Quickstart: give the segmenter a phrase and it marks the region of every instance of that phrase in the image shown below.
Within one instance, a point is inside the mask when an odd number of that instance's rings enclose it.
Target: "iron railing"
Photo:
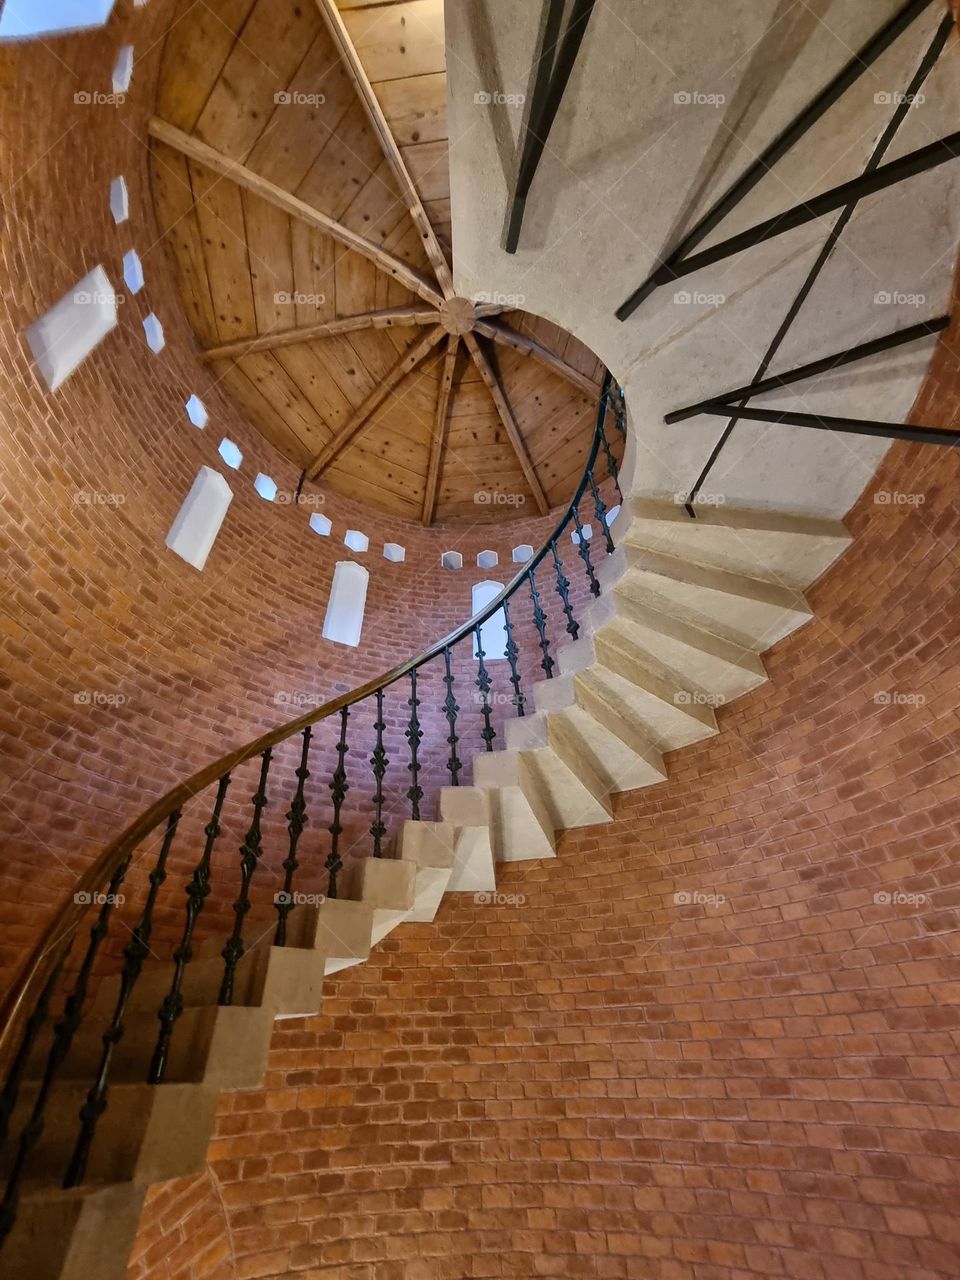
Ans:
[[[298,871],[306,870],[302,839],[308,820],[311,754],[319,723],[328,720],[338,729],[330,754],[329,784],[328,834],[310,872],[329,898],[341,893],[344,864],[344,801],[362,785],[355,765],[347,771],[353,718],[364,703],[373,715],[374,738],[369,759],[373,821],[366,829],[373,858],[386,855],[387,690],[399,689],[409,714],[404,728],[393,722],[394,742],[407,742],[404,818],[419,819],[424,798],[425,688],[418,681],[438,669],[442,685],[437,746],[453,786],[460,785],[466,724],[456,689],[455,659],[461,655],[474,683],[478,749],[492,752],[496,736],[489,654],[484,653],[483,625],[502,610],[510,702],[517,715],[524,715],[527,699],[516,628],[522,610],[531,610],[529,654],[549,679],[554,675],[556,644],[542,596],[544,578],[553,573],[556,626],[575,640],[579,634],[578,609],[601,589],[592,554],[613,551],[599,478],[620,492],[616,457],[626,433],[623,393],[607,373],[600,392],[596,426],[583,475],[573,497],[551,535],[483,611],[413,658],[223,757],[168,792],[130,825],[84,874],[42,938],[7,1001],[0,1026],[0,1147],[7,1143],[5,1190],[0,1208],[0,1242],[15,1222],[20,1194],[41,1136],[51,1092],[90,1006],[93,986],[105,970],[119,975],[116,998],[108,1007],[97,1064],[77,1118],[76,1136],[61,1180],[65,1189],[83,1183],[97,1126],[108,1104],[111,1068],[142,966],[155,949],[161,916],[171,962],[169,989],[158,1003],[155,1047],[145,1067],[145,1084],[162,1084],[168,1068],[171,1042],[185,1007],[184,984],[202,926],[216,907],[221,931],[206,942],[223,940],[219,1005],[233,1002],[238,963],[251,943],[247,931],[264,850],[264,822],[276,784],[276,752],[287,744],[296,782],[286,815],[285,858],[273,872],[283,889],[258,905],[277,914],[269,928],[274,946],[288,946],[288,925]],[[238,885],[234,863],[229,928],[221,896],[209,902],[216,844],[231,821],[241,833]],[[158,844],[135,923],[124,925],[117,912],[135,860],[145,859]],[[238,769],[248,761],[257,766],[256,789],[246,806],[229,789]],[[587,538],[579,508],[585,499],[599,522],[599,537]],[[203,846],[198,862],[174,853],[177,840]],[[579,602],[570,591],[577,555],[585,578]],[[180,879],[183,897],[161,894],[167,877]],[[573,566],[564,565],[559,542],[566,534]],[[191,802],[208,792],[208,820]],[[13,1134],[11,1119],[29,1113]],[[31,1089],[16,1106],[29,1075]],[[82,926],[91,922],[85,948]]]

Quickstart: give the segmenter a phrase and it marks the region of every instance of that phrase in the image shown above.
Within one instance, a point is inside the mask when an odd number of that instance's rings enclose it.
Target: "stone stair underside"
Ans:
[[[554,856],[557,830],[610,821],[615,793],[658,783],[667,776],[662,754],[717,732],[716,708],[764,680],[761,652],[811,617],[801,588],[820,574],[850,541],[840,521],[723,508],[693,521],[673,504],[628,498],[614,528],[620,544],[599,570],[605,593],[586,611],[580,638],[559,651],[559,675],[530,689],[532,713],[507,723],[505,747],[474,758],[474,786],[443,788],[436,821],[404,821],[381,860],[367,859],[344,876],[342,897],[290,912],[287,947],[262,944],[245,953],[237,967],[233,1005],[217,1005],[223,962],[215,950],[201,948],[187,968],[182,989],[185,1008],[172,1037],[166,1083],[158,1087],[143,1084],[157,1033],[156,1011],[170,987],[171,964],[147,963],[127,1005],[124,1036],[117,1047],[106,1112],[99,1123],[85,1186],[66,1192],[56,1186],[76,1133],[76,1118],[102,1047],[101,1035],[116,1002],[118,978],[101,984],[91,1018],[81,1027],[50,1094],[46,1127],[36,1149],[16,1228],[1,1257],[8,1275],[36,1280],[122,1280],[145,1189],[150,1183],[187,1175],[203,1168],[219,1090],[262,1087],[274,1020],[319,1012],[325,975],[363,962],[381,939],[405,921],[431,921],[447,892],[492,892],[497,862]],[[44,1044],[29,1061],[13,1130],[28,1116],[46,1060]]]

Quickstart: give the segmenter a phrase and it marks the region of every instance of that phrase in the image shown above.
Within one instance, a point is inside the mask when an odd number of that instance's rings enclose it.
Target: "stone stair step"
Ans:
[[[375,945],[401,923],[408,919],[415,904],[417,866],[412,862],[391,857],[366,857],[357,862],[345,884],[346,892],[356,905],[368,908],[372,914],[369,943],[364,954],[358,959],[366,959],[371,945]]]
[[[223,1089],[257,1088],[263,1085],[274,1018],[271,1010],[260,1007],[220,1006],[186,1007],[175,1023],[166,1066],[165,1083],[196,1083]],[[155,1012],[125,1015],[122,1036],[114,1048],[110,1065],[110,1082],[139,1083],[145,1081],[161,1027]],[[78,1027],[69,1052],[58,1073],[58,1079],[78,1081],[89,1085],[96,1076],[103,1047],[102,1035],[110,1020],[88,1018]],[[27,1065],[25,1079],[39,1080],[45,1068],[50,1039],[38,1044]]]
[[[666,773],[661,754],[644,735],[633,720],[623,713],[623,707],[607,700],[576,675],[566,675],[540,685],[535,693],[538,707],[551,717],[551,722],[567,726],[570,733],[574,735],[610,794],[656,784],[664,780]]]
[[[576,675],[588,688],[598,690],[606,700],[622,707],[636,723],[640,732],[659,751],[673,750],[700,740],[717,731],[715,714],[706,697],[670,673],[657,668],[651,661],[642,659],[635,647],[623,641],[617,633],[607,631],[597,636],[587,635],[560,651],[559,664],[562,675]]]
[[[159,1085],[119,1082],[108,1087],[107,1106],[97,1122],[84,1180],[86,1184],[128,1182],[141,1186],[198,1172],[204,1167],[215,1120],[218,1091],[205,1085],[172,1083]],[[26,1184],[37,1189],[52,1179],[58,1186],[68,1165],[79,1130],[79,1112],[86,1099],[89,1086],[75,1081],[55,1081],[47,1095],[43,1128],[26,1168]],[[39,1082],[23,1082],[11,1121],[11,1131],[19,1134],[33,1107]],[[7,1174],[16,1144],[8,1143],[0,1152],[0,1173]]]
[[[479,754],[474,763],[474,783],[488,792],[491,819],[490,826],[495,859],[499,861],[513,861],[555,856],[554,828],[537,779],[522,753],[506,751]]]
[[[449,786],[441,789],[439,804],[440,819],[453,825],[455,833],[454,860],[446,892],[490,892],[496,887],[495,866],[489,816],[489,796],[481,787]]]
[[[507,722],[506,735],[508,748],[523,752],[539,784],[553,827],[558,830],[591,825],[608,821],[612,815],[608,789],[577,740],[563,733],[544,712]]]
[[[26,1189],[20,1200],[15,1223],[0,1252],[0,1271],[11,1280],[125,1280],[129,1255],[136,1239],[146,1187],[128,1182],[97,1186],[82,1186],[68,1190],[53,1185]]]
[[[801,592],[791,587],[709,565],[701,565],[679,556],[628,545],[625,549],[626,568],[616,585],[616,594],[675,617],[682,621],[757,652],[762,652],[810,619],[812,614]]]
[[[650,663],[677,682],[714,700],[716,705],[730,701],[765,682],[766,672],[760,657],[753,651],[626,598],[619,598],[617,615],[598,635],[611,635],[633,650],[640,661]]]
[[[724,506],[696,506],[696,519],[691,519],[682,505],[671,501],[633,497],[628,500],[629,525],[620,540],[630,546],[656,551],[801,589],[818,577],[851,542],[851,535],[841,521],[830,518]]]
[[[434,919],[450,880],[455,860],[457,831],[453,823],[405,820],[394,842],[398,856],[415,867],[415,883],[414,902],[407,918],[412,921],[424,922]]]

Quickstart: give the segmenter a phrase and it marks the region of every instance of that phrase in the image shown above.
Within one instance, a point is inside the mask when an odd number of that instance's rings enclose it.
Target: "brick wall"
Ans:
[[[447,899],[434,925],[401,927],[362,966],[331,981],[322,1016],[277,1026],[267,1089],[224,1098],[206,1175],[153,1190],[145,1211],[130,1280],[178,1280],[193,1273],[165,1255],[165,1239],[179,1240],[181,1209],[217,1182],[203,1229],[226,1244],[217,1277],[325,1276],[354,1280],[460,1280],[464,1277],[630,1277],[639,1280],[904,1280],[946,1280],[960,1270],[957,1003],[960,674],[958,458],[953,451],[897,445],[848,522],[858,541],[808,594],[817,618],[768,654],[769,684],[719,712],[720,735],[672,757],[667,784],[618,798],[615,823],[563,835],[556,861],[500,868],[501,906]],[[942,350],[917,409],[917,420],[955,426],[960,418],[960,373]],[[878,489],[911,496],[905,503],[875,503]]]
[[[0,48],[4,87],[0,161],[5,180],[0,303],[0,549],[6,585],[0,605],[0,816],[5,836],[0,874],[0,970],[16,967],[82,867],[148,803],[218,755],[387,669],[456,627],[470,612],[470,583],[484,577],[507,581],[513,545],[540,545],[551,521],[534,519],[470,528],[425,530],[389,521],[331,494],[321,509],[334,521],[334,537],[321,538],[307,530],[309,510],[266,504],[252,490],[253,477],[263,469],[290,493],[298,476],[251,428],[198,360],[152,211],[143,143],[163,33],[176,6],[165,0],[140,8],[123,0],[104,32]],[[120,326],[54,395],[35,380],[20,334],[98,262],[120,286],[123,254],[133,246],[143,260],[147,287],[120,306]],[[236,494],[202,575],[164,549],[165,535],[200,465],[220,467]],[[323,641],[320,635],[334,563],[357,558],[371,570],[362,648],[354,651]],[[107,91],[118,48],[129,41],[137,57],[130,94],[122,108],[74,103],[76,92]],[[435,681],[425,683],[424,787],[431,803],[444,774]],[[115,227],[106,204],[110,180],[124,174],[130,194],[130,220]],[[389,714],[388,740],[395,771],[405,754],[406,707]],[[145,347],[141,321],[152,309],[164,325],[167,348],[155,357]],[[216,449],[224,434],[239,445],[245,458],[239,474],[223,468]],[[182,405],[192,391],[201,396],[211,416],[204,432],[190,425]],[[325,800],[332,743],[320,735],[314,785]],[[370,552],[355,558],[341,543],[351,526],[369,534]],[[460,548],[468,568],[456,574],[439,569],[440,552]],[[355,723],[351,763],[363,760],[371,730]],[[488,573],[475,568],[475,554],[488,547],[500,553],[500,567]],[[380,554],[387,540],[406,546],[406,563],[390,564]],[[346,809],[368,804],[369,781],[355,783]],[[526,671],[537,659],[529,627],[520,634]],[[292,764],[276,764],[277,788],[290,786]],[[463,696],[467,733],[477,732],[475,707]],[[474,675],[467,657],[457,667],[461,688]],[[253,789],[241,775],[232,791],[245,799]],[[365,838],[369,818],[364,812],[353,823]],[[391,794],[391,805],[402,801],[406,778]],[[222,842],[236,860],[232,828]]]

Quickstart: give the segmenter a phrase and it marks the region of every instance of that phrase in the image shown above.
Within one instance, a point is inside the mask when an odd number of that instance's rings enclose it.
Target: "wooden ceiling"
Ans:
[[[151,182],[161,233],[173,257],[187,314],[210,367],[269,441],[318,483],[398,517],[430,523],[502,519],[542,512],[568,501],[581,474],[592,431],[602,367],[582,344],[547,321],[501,306],[456,297],[452,285],[443,0],[184,0],[164,46],[151,138]],[[502,495],[485,503],[477,494]]]

